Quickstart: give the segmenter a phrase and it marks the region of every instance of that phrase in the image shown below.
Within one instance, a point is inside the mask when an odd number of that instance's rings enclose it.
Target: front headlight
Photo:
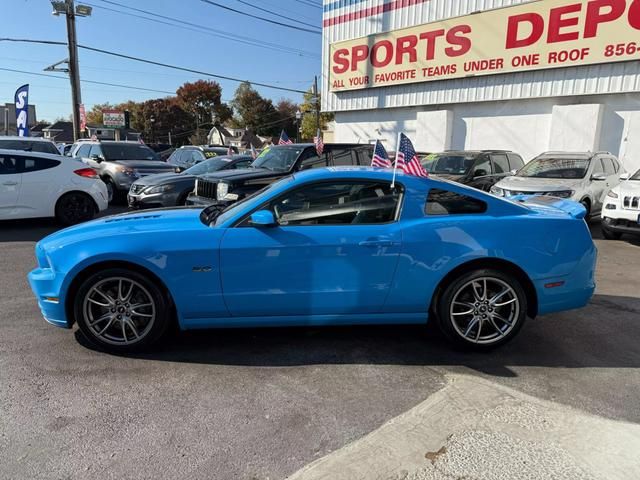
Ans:
[[[115,168],[117,172],[122,173],[129,176],[134,178],[138,178],[139,176],[138,172],[134,169],[129,167],[121,166],[119,166]]]
[[[162,185],[156,186],[149,188],[144,192],[147,194],[153,194],[162,193],[170,191],[174,189],[174,185],[169,184],[167,185]]]
[[[615,192],[612,190],[611,190],[607,193],[607,197],[613,198],[615,199],[619,198],[619,195]]]
[[[217,200],[223,200],[224,198],[227,194],[229,190],[229,184],[220,182],[222,183],[217,183],[217,187],[216,194]]]
[[[495,186],[492,186],[490,190],[490,193],[500,197],[505,196],[505,193],[503,189],[499,187]]]
[[[569,190],[565,191],[563,191],[549,192],[548,195],[553,196],[559,198],[569,198],[573,196],[574,192],[575,191]]]

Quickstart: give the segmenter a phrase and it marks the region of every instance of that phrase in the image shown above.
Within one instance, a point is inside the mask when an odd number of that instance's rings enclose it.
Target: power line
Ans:
[[[246,16],[265,22],[296,30],[320,35],[323,32],[320,30],[313,30],[284,23],[273,20],[268,19],[255,15],[245,12],[223,5],[211,0],[199,0],[210,5],[214,6],[230,11]]]
[[[83,45],[78,45],[78,48],[103,54],[118,57],[171,69],[189,72],[209,77],[216,78],[241,83],[247,82],[257,86],[278,90],[304,94],[305,91],[275,85],[261,82],[253,82],[247,79],[239,79],[234,77],[226,76],[198,70],[164,63],[145,59],[120,53]],[[0,38],[0,41],[35,43],[44,44],[63,45],[67,46],[65,42],[61,42],[27,39]]]
[[[129,89],[152,92],[156,93],[175,94],[175,92],[153,89],[142,87],[133,86],[121,84],[117,84],[105,82],[90,80],[84,80],[81,82],[86,83],[100,85],[114,87]],[[0,67],[0,71],[4,71],[9,72],[25,74],[43,77],[55,78],[64,80],[68,80],[68,78],[63,76],[48,74],[37,72],[31,72],[22,70]]]
[[[313,28],[318,28],[318,26],[301,21],[301,20],[286,16],[280,13],[274,13],[270,10],[256,5],[249,2],[245,0],[235,0],[240,3],[248,6],[271,15],[290,20],[297,22],[303,25],[309,26]]]
[[[313,58],[320,58],[320,56],[311,52],[253,38],[236,34],[230,34],[226,32],[206,26],[184,20],[174,18],[159,14],[154,12],[133,7],[109,0],[97,0],[105,3],[152,16],[158,18],[151,18],[87,2],[84,3],[91,6],[120,14],[142,19],[153,22],[221,38],[256,47]],[[159,18],[164,20],[157,20]]]
[[[294,0],[297,1],[299,3],[320,9],[323,9],[322,5],[317,4],[308,0]]]

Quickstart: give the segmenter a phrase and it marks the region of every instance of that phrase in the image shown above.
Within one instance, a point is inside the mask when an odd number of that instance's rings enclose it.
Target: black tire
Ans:
[[[109,177],[103,178],[103,180],[107,187],[108,195],[108,200],[109,204],[121,204],[125,202],[126,193],[118,189],[114,181]]]
[[[130,353],[144,351],[156,343],[164,336],[172,320],[172,304],[166,293],[146,276],[133,270],[122,268],[112,268],[91,275],[83,281],[76,293],[73,306],[75,320],[87,340],[102,350],[113,353]],[[137,285],[129,292],[129,298],[125,300],[129,284]],[[94,302],[104,302],[102,306]]]
[[[584,206],[586,210],[585,221],[588,223],[591,217],[591,203],[588,199],[584,198],[580,203]]]
[[[441,330],[448,340],[460,347],[476,350],[489,350],[509,342],[521,329],[526,319],[527,309],[527,298],[521,283],[511,274],[491,269],[480,269],[463,273],[445,286],[439,297],[435,307],[436,319]],[[483,291],[483,279],[487,280],[485,298],[486,302],[478,301],[477,288]],[[502,291],[508,288],[510,292],[490,303]],[[498,319],[512,320],[510,323]],[[464,310],[456,312],[457,307]],[[464,336],[468,329],[468,336]],[[506,301],[505,305],[498,306]]]
[[[609,240],[618,240],[621,238],[622,234],[619,232],[614,232],[602,226],[601,229],[604,239]]]
[[[96,213],[96,207],[94,202],[90,196],[81,192],[70,192],[60,197],[56,203],[55,210],[55,216],[58,222],[65,226],[75,225],[92,219]]]

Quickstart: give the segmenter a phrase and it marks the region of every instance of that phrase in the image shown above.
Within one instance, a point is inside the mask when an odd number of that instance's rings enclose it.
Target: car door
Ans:
[[[619,175],[617,172],[619,168],[615,161],[612,157],[607,156],[602,158],[605,171],[606,175],[607,175],[605,195],[612,188],[616,186],[620,182]],[[604,196],[602,199],[604,203]]]
[[[392,282],[400,251],[402,237],[398,218],[403,195],[400,189],[392,190],[388,182],[336,181],[318,182],[288,191],[259,209],[272,211],[277,221],[277,227],[253,227],[248,218],[226,232],[221,243],[220,264],[225,302],[231,314],[238,317],[265,316],[265,323],[269,321],[268,316],[283,316],[342,315],[375,313],[381,311]]]
[[[20,171],[18,158],[8,155],[0,155],[0,219],[8,219],[14,216],[22,181],[22,175]]]
[[[492,175],[482,178],[482,190],[489,191],[492,186],[503,178],[510,174],[510,170],[509,161],[506,153],[491,153],[490,157],[493,171]]]
[[[70,179],[65,176],[56,175],[56,170],[51,170],[60,165],[61,161],[45,158],[25,156],[22,161],[22,184],[18,198],[17,204],[19,209],[25,216],[34,217],[46,217],[55,215],[55,205],[64,190]]]
[[[104,158],[101,146],[98,144],[92,144],[90,147],[86,159],[84,156],[82,159],[86,164],[95,169],[98,170],[100,169],[100,165]]]
[[[601,157],[594,157],[591,161],[591,172],[588,179],[589,183],[588,190],[592,200],[593,204],[591,209],[591,213],[595,213],[600,211],[602,206],[602,202],[607,190],[607,179],[599,180],[594,179],[594,176],[605,174],[605,168]]]

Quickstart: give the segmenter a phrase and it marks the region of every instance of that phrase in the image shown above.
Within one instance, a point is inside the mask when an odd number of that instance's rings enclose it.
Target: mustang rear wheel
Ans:
[[[437,317],[441,329],[448,338],[459,345],[476,349],[489,349],[504,344],[515,336],[526,319],[527,301],[525,293],[520,283],[514,276],[495,270],[481,269],[463,274],[447,286],[440,297],[437,307]]]
[[[75,317],[80,329],[89,340],[108,351],[116,352],[130,352],[140,350],[156,342],[166,332],[169,322],[169,303],[165,298],[164,292],[140,273],[125,269],[110,269],[92,275],[83,282],[77,293],[74,306]]]

